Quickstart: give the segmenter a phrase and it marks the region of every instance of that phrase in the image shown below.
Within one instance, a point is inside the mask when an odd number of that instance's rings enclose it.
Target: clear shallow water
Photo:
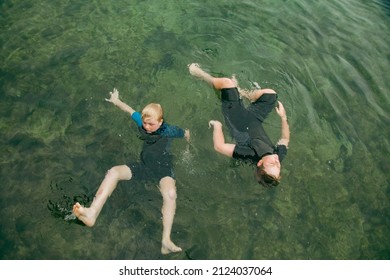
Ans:
[[[389,185],[389,88],[390,5],[388,1],[345,0],[341,1],[213,1],[96,1],[1,1],[0,17],[1,31],[0,125],[1,141],[0,254],[2,259],[390,259]],[[289,153],[283,164],[282,184],[272,191],[258,186],[249,167],[240,165],[213,152],[208,119],[222,119],[219,100],[211,89],[189,75],[186,66],[189,62],[198,62],[215,75],[229,75],[236,73],[242,86],[249,86],[249,80],[276,89],[288,112],[292,132]],[[108,168],[137,158],[141,147],[136,131],[124,114],[103,100],[114,86],[118,88],[124,101],[139,109],[154,100],[163,104],[167,121],[192,130],[192,144],[188,147],[184,141],[175,141],[174,148],[178,193],[178,206],[171,238],[185,250],[182,254],[160,256],[161,221],[160,216],[161,198],[156,186],[120,184],[104,208],[95,227],[91,229],[65,218],[75,198],[88,204]],[[272,139],[277,140],[280,128],[277,116],[272,114],[265,125]]]

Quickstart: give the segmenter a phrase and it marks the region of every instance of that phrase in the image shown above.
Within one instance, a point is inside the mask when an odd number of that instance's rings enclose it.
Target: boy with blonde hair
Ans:
[[[169,146],[173,138],[185,138],[189,142],[189,130],[184,130],[178,127],[170,125],[164,122],[163,117],[163,110],[160,104],[153,103],[146,105],[140,114],[128,105],[120,100],[118,90],[114,88],[113,92],[110,92],[110,99],[105,99],[127,113],[129,113],[136,124],[144,142],[140,162],[134,162],[127,165],[120,165],[112,167],[107,173],[98,190],[90,207],[84,207],[77,202],[73,207],[73,212],[77,218],[87,226],[92,227],[95,223],[105,203],[116,187],[119,181],[132,179],[152,181],[159,180],[159,188],[163,198],[162,215],[163,228],[161,253],[166,254],[183,251],[182,249],[174,244],[170,238],[176,207],[176,187],[172,167],[172,160],[169,151]]]

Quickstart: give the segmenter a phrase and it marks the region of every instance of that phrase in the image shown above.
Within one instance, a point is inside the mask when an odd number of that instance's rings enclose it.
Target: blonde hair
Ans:
[[[162,121],[163,117],[163,110],[160,104],[155,103],[151,103],[147,105],[146,105],[142,111],[142,119],[145,120],[151,118],[152,118],[158,121]]]

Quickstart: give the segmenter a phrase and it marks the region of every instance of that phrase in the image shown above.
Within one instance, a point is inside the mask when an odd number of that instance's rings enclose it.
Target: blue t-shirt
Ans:
[[[176,126],[170,125],[164,122],[161,126],[157,131],[153,132],[153,134],[158,135],[159,135],[170,138],[180,138],[184,137],[185,131],[182,129]],[[134,121],[138,127],[142,127],[142,118],[141,113],[136,111],[131,116]]]

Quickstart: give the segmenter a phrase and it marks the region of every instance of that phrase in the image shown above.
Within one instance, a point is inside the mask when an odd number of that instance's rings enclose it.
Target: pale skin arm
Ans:
[[[229,143],[225,143],[224,136],[222,129],[222,125],[221,122],[215,120],[211,120],[209,123],[209,127],[213,126],[213,138],[214,148],[217,152],[226,156],[231,157],[233,156],[233,152],[236,145],[234,144]]]
[[[110,98],[109,99],[105,98],[106,101],[112,103],[119,108],[124,111],[132,115],[135,111],[134,109],[119,99],[119,92],[115,87],[112,92],[108,93],[110,94]]]
[[[115,87],[112,92],[108,93],[110,94],[110,98],[105,98],[106,101],[112,103],[119,108],[125,112],[129,113],[131,115],[136,111],[130,106],[125,103],[119,99],[119,92]],[[190,140],[190,133],[189,129],[185,129],[185,132],[184,137],[187,141],[188,143]]]
[[[283,105],[279,100],[278,102],[278,107],[275,108],[278,115],[280,116],[281,120],[281,136],[279,142],[278,140],[278,144],[287,146],[288,147],[289,142],[290,138],[290,134],[289,125],[287,121],[287,117],[285,109]]]

